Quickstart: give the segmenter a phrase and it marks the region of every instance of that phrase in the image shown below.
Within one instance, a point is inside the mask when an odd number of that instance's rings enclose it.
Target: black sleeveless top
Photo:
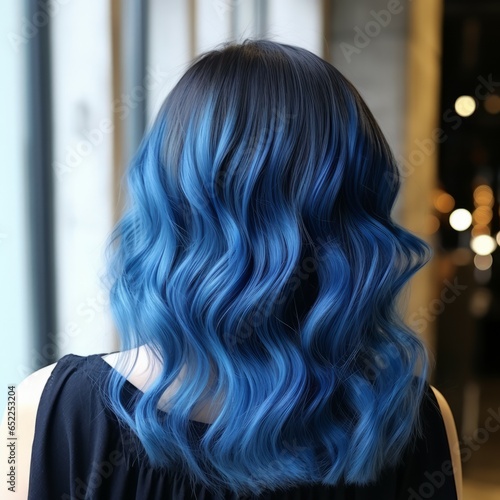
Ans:
[[[212,500],[216,498],[201,485],[194,490],[190,487],[188,479],[175,470],[156,469],[137,459],[137,454],[132,452],[130,437],[124,435],[124,429],[104,404],[94,384],[103,384],[107,372],[114,369],[98,354],[83,357],[71,354],[60,358],[44,388],[38,408],[32,452],[28,500],[119,499],[193,499]],[[424,499],[457,500],[449,447],[443,419],[433,391],[427,383],[426,395],[421,409],[426,436],[404,455],[404,459],[397,468],[385,470],[376,482],[364,487],[340,484],[334,487],[317,484],[297,486],[292,489],[271,491],[251,498],[263,500],[301,499],[322,500],[419,500]],[[131,401],[139,389],[126,380],[123,394],[124,402]],[[194,433],[202,433],[210,424],[190,420]],[[224,498],[233,500],[239,497],[229,493]],[[136,446],[142,446],[136,438]]]

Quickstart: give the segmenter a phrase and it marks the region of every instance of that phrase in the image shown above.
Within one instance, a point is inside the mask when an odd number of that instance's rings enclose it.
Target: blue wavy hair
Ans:
[[[423,435],[419,410],[424,395],[429,362],[424,342],[405,324],[396,302],[409,279],[433,254],[428,244],[397,224],[390,215],[401,184],[397,164],[377,123],[355,88],[335,67],[305,49],[267,40],[247,40],[223,45],[196,58],[167,97],[126,172],[129,197],[125,211],[109,237],[110,304],[124,351],[146,344],[162,363],[161,374],[130,409],[119,398],[125,379],[111,370],[107,392],[113,412],[136,433],[152,466],[181,466],[192,482],[216,492],[227,490],[244,494],[308,483],[336,484],[341,481],[363,485],[375,480],[384,468],[396,465],[414,437]],[[210,400],[221,402],[216,416],[194,447],[188,428],[194,405]],[[185,370],[179,389],[169,401],[169,412],[158,412],[161,394]]]

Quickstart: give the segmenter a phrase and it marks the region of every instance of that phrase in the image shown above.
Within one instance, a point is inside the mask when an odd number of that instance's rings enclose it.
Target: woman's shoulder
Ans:
[[[447,401],[440,391],[436,387],[429,385],[437,401],[442,418],[445,427],[447,439],[450,450],[451,462],[457,493],[458,500],[462,500],[462,474],[460,448],[457,431],[453,415]]]
[[[424,395],[420,408],[419,420],[421,433],[414,434],[415,439],[409,441],[409,443],[399,467],[398,475],[401,479],[401,492],[412,498],[438,498],[458,500],[462,500],[462,479],[459,444],[457,433],[452,413],[446,400],[438,389],[426,381]]]
[[[27,499],[28,491],[30,466],[32,445],[34,440],[36,417],[42,393],[57,363],[53,363],[32,373],[20,382],[15,389],[15,412],[14,416],[15,428],[14,435],[19,431],[20,439],[16,439],[15,466],[16,478],[13,490],[8,491],[10,498]],[[6,409],[0,426],[3,443],[11,435],[9,430]],[[0,461],[4,464],[9,463],[7,455],[9,451],[6,446],[1,446]],[[4,488],[9,487],[4,481]]]
[[[16,439],[16,472],[15,491],[9,491],[9,499],[27,498],[28,493],[32,448],[34,443],[36,423],[42,397],[57,373],[73,371],[92,356],[81,356],[73,354],[67,354],[56,362],[35,371],[20,382],[15,388],[15,429],[14,433],[19,432],[19,439]],[[7,410],[5,410],[0,427],[0,433],[5,441],[9,436],[8,417]],[[5,447],[1,447],[0,460],[3,464],[8,463],[7,453],[10,451]]]

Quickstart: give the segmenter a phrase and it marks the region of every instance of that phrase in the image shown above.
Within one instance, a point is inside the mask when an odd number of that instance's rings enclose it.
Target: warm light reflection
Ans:
[[[455,110],[457,114],[463,117],[467,117],[473,114],[476,108],[476,103],[473,97],[465,95],[457,98],[455,102]]]
[[[474,258],[474,264],[476,268],[483,271],[489,269],[492,265],[493,259],[490,253],[487,255],[476,255]]]
[[[493,215],[492,209],[488,206],[481,205],[476,208],[472,213],[473,221],[476,224],[481,225],[485,225],[489,224],[492,219]]]
[[[492,207],[494,203],[494,198],[492,189],[486,185],[480,185],[475,189],[473,195],[475,207],[483,205],[490,207]]]
[[[490,254],[497,248],[497,244],[494,238],[488,235],[479,235],[479,236],[472,238],[470,244],[472,250],[478,255],[483,256]]]
[[[434,199],[434,205],[437,210],[442,213],[448,213],[452,211],[455,205],[455,201],[453,197],[449,194],[445,192],[440,190],[437,194]]]
[[[496,114],[500,112],[500,96],[494,94],[489,94],[484,102],[484,107],[487,112],[491,114]]]
[[[471,231],[471,235],[472,237],[476,237],[482,235],[490,235],[490,230],[488,226],[484,225],[474,225]]]
[[[430,215],[428,218],[427,228],[427,234],[433,234],[437,232],[440,226],[440,222],[438,218],[434,215]]]
[[[485,316],[488,312],[492,304],[493,300],[493,295],[490,289],[486,287],[480,286],[473,291],[470,301],[469,305],[469,309],[472,315],[479,318]],[[479,276],[479,281],[484,281],[485,278],[489,278],[487,273],[476,268],[474,272],[476,275],[476,280]],[[491,271],[489,274],[491,275]]]
[[[464,209],[455,209],[450,215],[449,220],[451,227],[457,231],[464,231],[469,228],[472,222],[472,215],[468,210]]]

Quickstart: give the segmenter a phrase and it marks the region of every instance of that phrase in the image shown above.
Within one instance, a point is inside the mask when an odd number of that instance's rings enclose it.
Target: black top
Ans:
[[[62,357],[56,365],[44,388],[37,413],[34,441],[32,451],[28,500],[119,499],[195,499],[212,500],[216,498],[202,486],[192,492],[188,480],[175,470],[167,471],[153,468],[145,462],[137,460],[137,448],[132,452],[130,437],[126,438],[114,415],[105,407],[99,391],[93,385],[103,383],[106,375],[113,368],[98,354],[83,357],[71,354]],[[320,500],[324,499],[343,500],[419,500],[424,499],[457,500],[449,447],[443,419],[433,391],[427,383],[427,393],[422,408],[426,437],[417,442],[416,447],[406,453],[399,467],[387,470],[371,486],[357,487],[340,484],[336,486],[306,485],[287,490],[270,491],[256,498],[263,500],[302,499]],[[126,380],[123,394],[124,404],[140,390]],[[195,432],[203,432],[210,424],[194,421],[189,421]],[[234,495],[228,493],[225,499],[236,499]],[[134,446],[142,446],[137,438]]]

